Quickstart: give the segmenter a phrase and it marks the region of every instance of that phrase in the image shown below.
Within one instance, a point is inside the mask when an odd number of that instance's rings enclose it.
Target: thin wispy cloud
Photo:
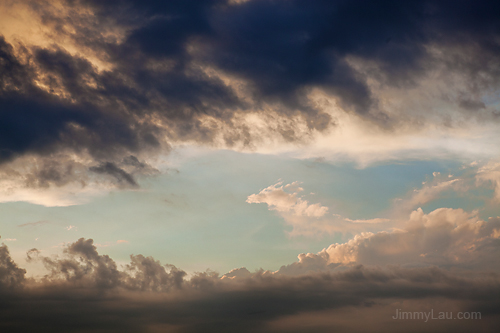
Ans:
[[[32,222],[30,222],[18,225],[18,227],[35,227],[45,225],[50,223],[49,221],[43,220],[42,221]]]

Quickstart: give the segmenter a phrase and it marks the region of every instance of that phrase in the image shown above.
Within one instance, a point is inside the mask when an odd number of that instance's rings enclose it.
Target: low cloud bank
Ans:
[[[362,331],[368,328],[359,323],[359,317],[368,318],[373,324],[371,330],[395,332],[408,328],[411,323],[392,319],[396,311],[475,311],[481,313],[482,319],[471,322],[449,320],[445,322],[417,323],[418,331],[464,331],[474,324],[484,331],[493,331],[500,321],[500,278],[497,259],[500,246],[500,219],[481,220],[473,213],[443,208],[427,214],[419,210],[413,212],[405,229],[359,235],[345,244],[335,244],[316,254],[300,254],[298,262],[283,266],[276,272],[261,270],[251,272],[245,268],[236,269],[222,276],[212,271],[195,273],[189,277],[184,271],[172,265],[163,265],[152,257],[131,255],[129,264],[119,267],[111,257],[98,253],[92,239],[80,239],[66,247],[59,257],[45,257],[36,248],[27,252],[27,261],[41,261],[47,269],[47,275],[35,279],[26,277],[26,271],[13,262],[6,245],[0,246],[0,284],[1,302],[0,326],[3,330],[60,332],[83,331],[124,332],[147,331],[198,332],[276,332],[345,330]]]

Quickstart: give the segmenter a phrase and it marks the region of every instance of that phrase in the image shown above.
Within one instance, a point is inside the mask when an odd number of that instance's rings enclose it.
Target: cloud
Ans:
[[[415,193],[410,200],[408,204],[410,207],[414,207],[420,205],[430,202],[436,199],[440,193],[451,188],[456,187],[458,181],[461,181],[458,179],[453,179],[453,180],[437,182],[435,185],[431,184],[426,184],[422,189],[416,190],[415,189]]]
[[[144,331],[158,329],[184,332],[229,331],[250,332],[254,331],[279,332],[281,326],[294,323],[297,328],[312,324],[304,316],[316,316],[316,325],[324,324],[323,330],[335,328],[337,324],[328,321],[334,310],[350,318],[361,315],[372,323],[372,328],[397,332],[402,326],[390,323],[396,308],[421,310],[430,308],[459,311],[479,311],[482,315],[481,324],[493,331],[499,317],[498,307],[499,277],[495,274],[483,275],[483,271],[472,270],[463,274],[436,267],[365,266],[359,265],[336,271],[303,270],[299,275],[281,270],[280,274],[262,270],[251,273],[244,268],[236,269],[222,277],[211,271],[193,274],[188,280],[186,273],[171,265],[162,265],[151,257],[132,255],[130,264],[120,269],[109,256],[99,254],[91,239],[81,239],[66,246],[62,257],[50,258],[41,256],[39,251],[33,249],[28,252],[28,260],[41,260],[50,272],[41,279],[26,279],[24,271],[13,262],[5,246],[0,247],[0,292],[9,305],[1,315],[0,327],[18,330],[28,330],[36,327],[40,331],[51,331],[63,329],[67,331]],[[300,255],[301,265],[317,266],[325,255]],[[459,322],[451,320],[443,324],[440,331],[454,331]],[[349,322],[341,321],[345,328],[356,327],[358,320]],[[435,324],[429,322],[424,330],[435,331]],[[384,316],[385,320],[376,320],[375,316]],[[31,311],[24,311],[29,303]]]
[[[329,255],[325,250],[317,254],[309,253],[302,253],[298,255],[298,261],[290,264],[281,266],[279,270],[275,272],[276,275],[297,276],[310,274],[315,273],[328,271],[332,271],[340,265],[339,263],[333,263],[329,262]]]
[[[402,212],[405,214],[416,207],[419,207],[438,199],[442,196],[444,192],[452,190],[456,192],[465,192],[471,188],[470,179],[467,175],[461,178],[456,178],[448,180],[451,177],[441,177],[439,173],[433,172],[433,179],[429,181],[423,182],[422,187],[418,189],[413,189],[406,198],[399,198],[396,200],[394,210]]]
[[[353,223],[361,223],[365,224],[382,223],[388,222],[391,220],[389,219],[382,218],[366,219],[362,219],[352,220],[348,218],[345,218],[345,222],[346,221]]]
[[[322,217],[328,212],[328,208],[319,204],[309,204],[308,201],[297,196],[299,192],[304,190],[298,186],[298,181],[284,186],[280,186],[284,182],[279,182],[264,189],[257,194],[253,194],[248,197],[246,203],[266,203],[269,207],[269,209],[284,213],[290,213],[297,216],[318,217]],[[285,188],[293,192],[291,193],[286,192]]]
[[[342,216],[338,214],[328,214],[328,207],[323,206],[319,203],[311,204],[299,195],[303,190],[298,181],[284,185],[281,181],[260,191],[259,193],[248,196],[246,202],[249,203],[264,203],[268,205],[269,210],[277,211],[287,224],[292,226],[292,230],[286,233],[292,237],[298,236],[315,237],[319,238],[327,234],[352,232],[356,232],[364,228],[374,228],[380,230],[380,225],[391,223],[392,219],[381,218],[353,220]]]
[[[25,279],[25,275],[26,271],[18,267],[16,263],[11,259],[7,246],[2,244],[0,247],[0,292],[5,292],[3,291],[9,288],[15,289],[19,287],[24,283]]]
[[[118,167],[113,163],[109,162],[104,163],[98,166],[92,167],[89,170],[96,173],[109,175],[115,178],[119,183],[123,183],[129,186],[133,187],[137,187],[138,185],[134,178],[129,174],[122,169]]]
[[[227,273],[222,276],[221,279],[225,279],[227,278],[231,279],[240,278],[248,278],[252,276],[252,274],[247,268],[243,267],[239,268],[234,269]]]
[[[119,163],[129,155],[145,157],[169,151],[172,144],[191,142],[225,147],[256,149],[273,145],[305,143],[322,139],[321,134],[337,133],[352,121],[358,131],[374,134],[341,140],[344,152],[357,151],[356,143],[382,139],[385,135],[434,130],[437,134],[447,127],[456,138],[487,123],[496,131],[497,115],[495,93],[499,90],[497,31],[491,28],[497,24],[498,6],[490,2],[466,2],[456,6],[440,1],[408,2],[390,1],[374,4],[344,2],[307,4],[301,1],[196,2],[188,6],[179,1],[163,4],[153,1],[98,2],[94,1],[36,1],[2,3],[1,41],[0,118],[0,161],[5,164],[27,155],[46,156],[65,151],[91,158],[86,165],[102,171],[122,185],[134,186],[135,179]],[[32,180],[42,186],[59,186],[73,177],[65,169],[48,165]],[[425,134],[414,141],[412,137],[390,144],[404,149],[426,149]],[[327,134],[325,142],[333,142]]]
[[[328,211],[328,207],[323,206],[319,203],[311,204],[306,200],[299,196],[299,193],[303,191],[298,182],[294,182],[283,186],[283,182],[279,182],[260,191],[259,193],[248,196],[246,202],[249,203],[264,203],[268,205],[269,210],[277,211],[287,224],[292,226],[292,230],[287,234],[291,237],[301,235],[311,237],[321,236],[326,233],[331,233],[339,230],[332,221],[331,217],[327,216]]]
[[[132,190],[138,187],[137,179],[142,179],[159,174],[159,169],[133,155],[128,155],[115,162],[102,162],[96,165],[92,157],[87,154],[74,154],[67,151],[50,154],[46,156],[27,155],[18,158],[13,162],[0,165],[0,202],[25,201],[46,206],[66,206],[85,203],[93,197],[105,194],[116,189],[127,190]]]
[[[500,163],[494,161],[490,161],[479,169],[476,176],[476,179],[479,184],[490,183],[492,184],[495,190],[495,194],[493,200],[496,202],[500,202]]]
[[[32,227],[44,225],[49,223],[49,221],[43,220],[42,221],[32,222],[21,224],[17,226],[19,227]]]
[[[355,265],[401,265],[405,267],[426,267],[434,265],[441,267],[454,267],[458,269],[499,270],[495,262],[500,250],[500,242],[498,242],[498,230],[500,230],[500,218],[489,218],[486,222],[477,217],[477,212],[468,213],[461,209],[439,208],[426,215],[420,208],[412,212],[404,227],[390,231],[370,232],[363,232],[356,235],[346,243],[338,244],[333,244],[316,254],[309,253],[299,255],[299,261],[290,265],[281,267],[277,273],[283,273],[292,272],[293,274],[306,273],[310,271],[328,271],[337,267]]]

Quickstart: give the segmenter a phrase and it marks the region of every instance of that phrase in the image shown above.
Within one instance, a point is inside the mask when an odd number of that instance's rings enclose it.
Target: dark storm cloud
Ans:
[[[159,4],[155,1],[147,2],[131,1],[130,9],[144,14],[144,21],[128,37],[123,47],[133,46],[141,51],[143,57],[174,59],[177,65],[182,67],[194,59],[244,78],[254,85],[257,100],[277,101],[283,104],[285,113],[300,111],[308,119],[311,127],[318,128],[328,125],[328,119],[305,102],[304,93],[310,87],[319,86],[338,96],[345,107],[367,116],[370,109],[377,108],[377,98],[372,95],[364,77],[345,62],[345,56],[355,56],[377,63],[385,83],[396,86],[411,85],[427,68],[426,62],[431,60],[425,46],[431,42],[486,51],[498,62],[498,46],[495,41],[499,31],[498,18],[499,6],[492,2],[461,2],[455,6],[453,2],[413,1],[314,1],[249,1],[236,6],[225,5],[222,1]],[[187,45],[193,41],[199,41],[201,50],[198,54],[186,54]],[[462,63],[462,70],[487,68],[473,63]],[[109,13],[114,4],[97,5],[105,13]],[[460,59],[450,59],[452,64],[458,65]],[[164,95],[172,97],[168,90],[163,90]],[[321,123],[314,122],[315,117],[321,117]]]
[[[115,150],[122,148],[134,151],[139,147],[139,133],[133,130],[126,117],[117,114],[116,110],[111,108],[105,112],[98,103],[99,94],[90,94],[87,88],[81,88],[81,77],[88,72],[93,73],[87,60],[72,57],[61,51],[50,52],[46,50],[40,50],[36,52],[41,67],[46,69],[47,84],[56,88],[60,85],[55,81],[60,80],[75,102],[40,89],[33,80],[35,74],[33,68],[21,63],[14,57],[12,47],[2,38],[0,42],[0,64],[2,72],[0,98],[0,134],[1,154],[0,158],[4,161],[25,153],[34,152],[45,154],[52,152],[58,147],[70,147],[76,150],[87,149],[97,157],[111,153]]]
[[[0,313],[0,326],[3,330],[53,332],[121,331],[126,332],[155,330],[189,332],[231,332],[276,331],[267,326],[272,321],[301,313],[339,309],[356,309],[356,314],[380,313],[380,308],[395,300],[413,301],[425,305],[430,300],[441,299],[441,306],[458,308],[464,311],[482,311],[483,326],[488,324],[491,332],[499,319],[499,275],[464,277],[435,267],[404,269],[396,266],[383,268],[357,266],[333,273],[312,274],[295,277],[276,275],[261,270],[241,277],[221,279],[216,272],[197,273],[187,280],[186,273],[171,265],[162,265],[151,257],[131,256],[131,263],[120,270],[109,256],[99,254],[91,239],[82,239],[67,246],[63,257],[55,258],[44,257],[35,249],[28,251],[28,261],[41,260],[50,272],[40,282],[24,278],[25,272],[13,262],[5,246],[0,247],[0,288],[3,309]],[[451,332],[456,322],[449,322],[447,326]],[[380,330],[392,328],[386,323]],[[14,288],[9,292],[6,287]],[[382,311],[381,315],[390,316]]]
[[[385,112],[368,80],[376,80],[381,86],[416,87],[419,79],[432,71],[439,64],[464,77],[467,83],[466,91],[454,91],[451,98],[459,109],[472,114],[491,111],[481,99],[482,92],[498,90],[500,7],[493,1],[305,1],[250,1],[235,5],[224,1],[82,1],[64,1],[65,15],[50,2],[26,1],[51,31],[55,43],[51,46],[19,45],[16,50],[4,40],[0,39],[0,160],[7,161],[27,153],[47,154],[67,148],[77,152],[88,151],[97,163],[118,162],[131,153],[168,149],[168,141],[191,140],[205,143],[213,141],[220,128],[203,123],[202,118],[208,116],[234,130],[223,137],[228,145],[252,143],[248,128],[234,117],[236,112],[274,112],[282,117],[304,122],[310,130],[323,130],[333,125],[332,119],[306,97],[312,88],[318,88],[336,97],[342,108],[376,124],[389,127],[405,117],[405,108],[390,116]],[[207,72],[207,67],[243,81],[250,95],[243,99],[231,84]],[[286,130],[277,125],[269,128],[288,141],[300,140],[300,135],[293,125]],[[63,38],[69,38],[83,52],[70,54],[64,47]],[[350,63],[353,58],[371,65],[371,70],[361,71]],[[97,69],[89,54],[110,66],[106,69]],[[114,28],[122,32],[122,37],[113,35]],[[440,52],[429,52],[432,47]]]
[[[212,19],[217,35],[210,53],[211,58],[220,67],[240,73],[254,82],[262,95],[275,97],[294,102],[301,88],[309,86],[322,86],[337,94],[348,107],[352,106],[360,113],[366,113],[373,103],[369,90],[364,82],[344,61],[344,55],[354,54],[382,60],[387,65],[396,66],[395,73],[415,67],[421,53],[418,25],[415,19],[419,16],[420,6],[410,2],[391,2],[321,1],[314,2],[300,1],[252,1],[240,6],[235,6],[219,13]],[[389,38],[394,39],[392,46],[384,42]],[[407,39],[412,39],[412,43],[407,43]]]

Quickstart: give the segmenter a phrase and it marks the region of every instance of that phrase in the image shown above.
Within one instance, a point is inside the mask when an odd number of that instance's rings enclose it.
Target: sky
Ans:
[[[500,322],[500,7],[495,1],[378,1],[222,0],[190,1],[0,0],[0,308],[1,332],[403,332],[495,332]],[[437,319],[440,313],[451,314],[449,319]]]

